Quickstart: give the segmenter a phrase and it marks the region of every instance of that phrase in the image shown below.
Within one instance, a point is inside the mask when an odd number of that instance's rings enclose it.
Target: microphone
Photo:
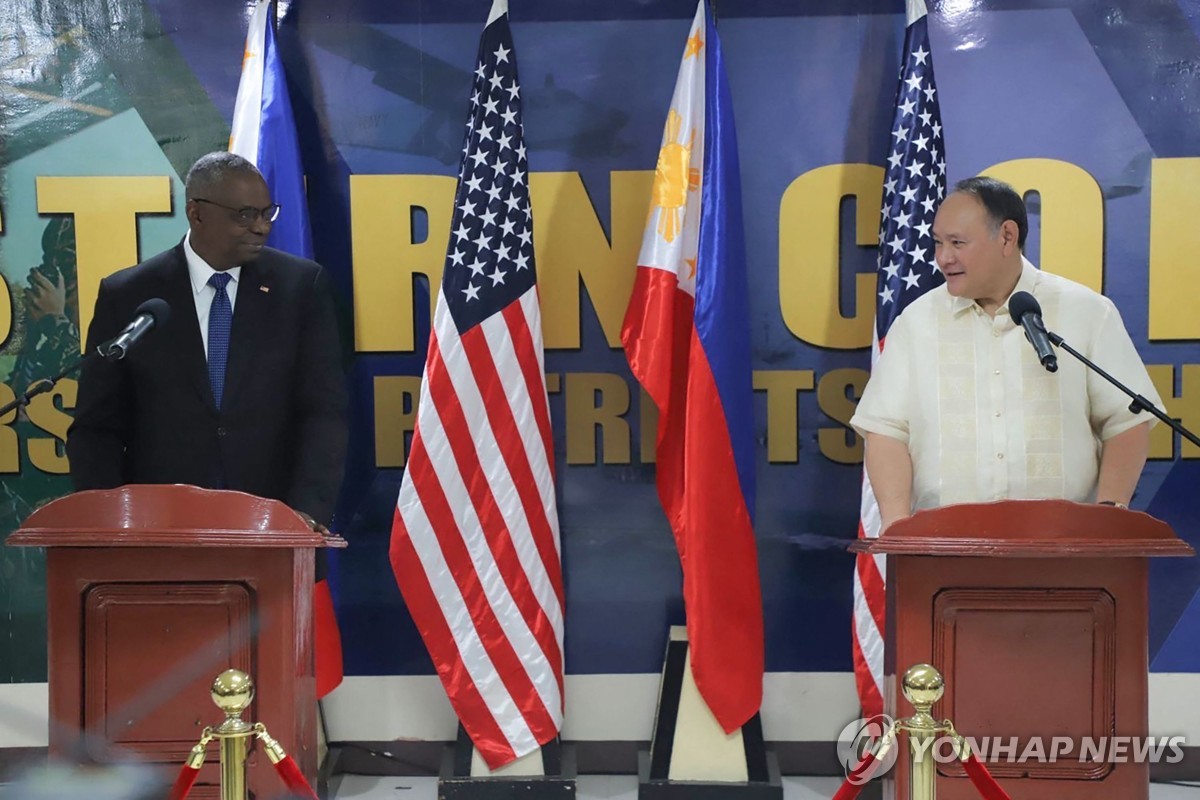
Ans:
[[[170,316],[170,307],[167,302],[159,298],[152,298],[143,302],[137,307],[134,319],[113,339],[99,347],[99,352],[103,357],[115,360],[123,359],[130,348],[153,329],[166,323]]]
[[[1008,304],[1010,316],[1024,328],[1026,337],[1033,347],[1041,364],[1051,373],[1056,372],[1058,368],[1057,359],[1052,348],[1047,330],[1042,320],[1040,304],[1030,293],[1022,291],[1014,294],[1010,297]]]

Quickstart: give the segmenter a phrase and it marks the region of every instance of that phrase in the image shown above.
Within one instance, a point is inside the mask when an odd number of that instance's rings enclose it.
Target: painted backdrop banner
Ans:
[[[863,443],[846,425],[868,375],[879,211],[904,17],[902,1],[795,4],[778,0],[718,3],[719,24],[738,127],[752,322],[757,532],[769,671],[849,672],[852,556],[844,551],[857,529]],[[678,557],[654,489],[654,408],[630,376],[618,339],[646,220],[663,122],[695,0],[512,0],[511,26],[519,50],[562,534],[568,673],[657,673],[669,625],[683,619]],[[487,2],[293,0],[279,30],[303,152],[315,253],[335,277],[353,400],[352,447],[336,528],[351,542],[332,570],[348,675],[432,675],[429,657],[405,610],[387,561],[389,530],[413,428],[430,320],[430,287],[440,285],[473,61]],[[1103,6],[1083,0],[987,1],[932,4],[929,19],[952,181],[987,171],[1029,192],[1032,261],[1101,290],[1115,301],[1172,414],[1200,429],[1200,264],[1200,82],[1200,17],[1189,3],[1125,0]],[[77,355],[101,276],[175,244],[185,231],[181,177],[196,156],[226,146],[241,64],[248,4],[173,0],[11,0],[2,10],[0,129],[0,402]],[[8,534],[32,508],[70,490],[62,442],[75,400],[70,379],[22,413],[0,420],[0,534]],[[0,683],[45,681],[44,558],[38,551],[0,549]],[[1200,561],[1179,559],[1152,564],[1151,660],[1156,672],[1200,672]],[[1167,519],[1185,539],[1200,545],[1194,490],[1200,478],[1200,448],[1183,447],[1160,425],[1135,506]]]

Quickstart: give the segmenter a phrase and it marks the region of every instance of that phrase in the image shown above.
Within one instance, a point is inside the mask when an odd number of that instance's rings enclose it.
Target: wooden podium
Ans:
[[[342,538],[315,533],[284,503],[237,492],[178,485],[131,485],[112,490],[80,492],[57,500],[32,513],[6,544],[47,547],[50,754],[82,764],[131,760],[163,764],[172,778],[207,725],[217,726],[223,718],[209,696],[214,676],[235,667],[253,676],[257,696],[243,718],[265,724],[315,787],[317,770],[316,709],[312,621],[315,547],[345,547]],[[282,795],[284,788],[261,749],[252,745],[247,771],[248,788],[260,799]],[[215,743],[190,797],[218,798],[217,749]]]
[[[928,662],[943,672],[947,689],[932,715],[951,719],[961,735],[1007,744],[1016,736],[1014,756],[986,764],[1009,793],[1024,800],[1148,799],[1149,765],[1080,759],[1081,739],[1148,736],[1147,557],[1194,555],[1192,547],[1176,537],[1168,525],[1147,515],[1107,506],[1048,500],[965,504],[920,512],[895,524],[880,538],[854,547],[887,557],[887,600],[885,668],[885,711],[895,718],[913,713],[900,694],[896,676],[915,664]],[[938,797],[947,800],[976,800],[979,796],[956,763],[939,764]],[[1017,762],[1033,737],[1041,737],[1049,751],[1053,737],[1071,737],[1074,750],[1051,763]],[[885,785],[884,797],[908,797],[908,758],[903,750]]]

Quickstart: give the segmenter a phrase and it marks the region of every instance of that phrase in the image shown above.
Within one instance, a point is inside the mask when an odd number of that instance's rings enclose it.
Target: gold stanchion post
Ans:
[[[241,717],[254,698],[254,684],[246,673],[230,668],[215,678],[210,691],[212,699],[225,715],[225,720],[215,729],[205,727],[201,739],[189,755],[185,768],[172,791],[172,798],[185,798],[203,762],[207,744],[216,738],[220,743],[220,800],[248,800],[246,765],[250,737],[261,739],[268,758],[275,767],[281,779],[295,796],[317,799],[306,779],[278,741],[271,737],[263,723],[252,724]]]
[[[961,761],[967,757],[967,741],[958,734],[950,720],[935,721],[931,713],[933,705],[943,696],[945,687],[943,676],[934,666],[926,664],[918,664],[909,668],[902,679],[903,694],[915,710],[913,716],[898,720],[894,724],[895,730],[907,732],[909,736],[909,757],[910,773],[909,800],[936,800],[936,765],[935,750],[937,737],[941,734],[948,734],[953,744],[956,755]]]
[[[221,800],[247,800],[247,790],[245,766],[248,749],[248,739],[256,733],[255,727],[241,719],[241,715],[250,704],[254,695],[253,682],[247,674],[235,669],[229,669],[217,676],[212,685],[211,694],[213,701],[224,713],[227,718],[213,732],[213,737],[220,741]]]
[[[947,725],[936,722],[931,713],[932,707],[944,694],[944,681],[939,671],[930,665],[920,664],[910,668],[903,677],[903,693],[914,709],[914,715],[899,722],[899,726],[909,734],[910,773],[910,800],[936,800],[936,766],[933,754],[934,742],[939,733],[947,732]]]

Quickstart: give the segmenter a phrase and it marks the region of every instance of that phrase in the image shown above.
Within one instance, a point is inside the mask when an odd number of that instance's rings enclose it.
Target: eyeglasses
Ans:
[[[258,221],[260,217],[269,223],[273,223],[277,219],[281,209],[280,204],[272,204],[262,208],[248,207],[236,208],[202,198],[193,198],[195,202],[204,203],[222,208],[233,213],[235,222],[242,227],[249,227]]]

